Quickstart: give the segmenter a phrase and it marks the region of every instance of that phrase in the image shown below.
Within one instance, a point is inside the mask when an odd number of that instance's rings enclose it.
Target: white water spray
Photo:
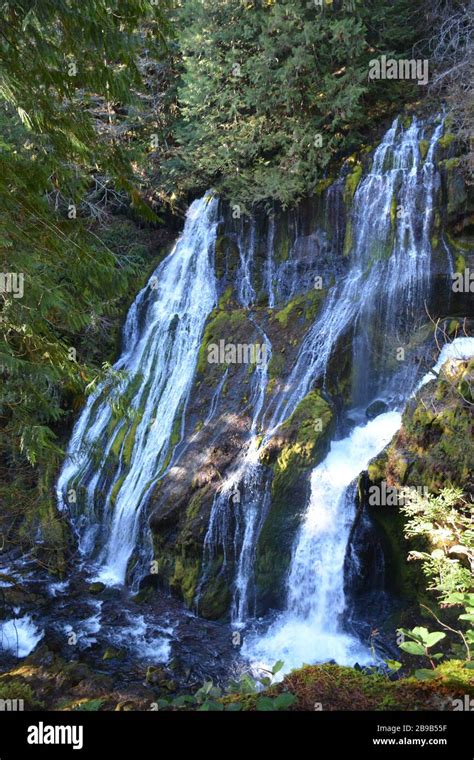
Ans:
[[[115,419],[105,387],[100,387],[89,399],[72,435],[67,458],[57,485],[58,501],[61,508],[66,508],[69,489],[85,490],[85,504],[79,499],[78,509],[74,509],[82,553],[89,556],[98,549],[98,578],[108,584],[124,583],[129,560],[138,542],[145,543],[142,511],[151,489],[169,461],[172,435],[186,404],[192,383],[205,322],[217,299],[214,269],[214,247],[216,234],[218,201],[207,195],[190,206],[182,235],[171,253],[158,268],[148,284],[139,294],[130,310],[124,330],[124,352],[114,368],[127,372],[126,379],[119,388],[122,395],[131,389],[130,418]],[[94,444],[102,448],[99,464],[94,461]]]

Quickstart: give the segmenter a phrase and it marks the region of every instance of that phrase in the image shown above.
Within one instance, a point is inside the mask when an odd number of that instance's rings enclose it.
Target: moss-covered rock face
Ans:
[[[313,290],[294,298],[280,310],[275,313],[275,318],[281,327],[287,329],[289,321],[303,317],[306,321],[313,321],[318,313],[319,307],[325,295],[322,290]]]
[[[235,301],[233,293],[227,287],[208,322],[202,342],[195,383],[187,412],[186,450],[182,454],[176,467],[172,465],[152,496],[151,526],[153,534],[155,562],[154,569],[158,582],[179,595],[192,608],[199,597],[199,613],[210,620],[228,616],[233,581],[232,566],[222,571],[223,549],[216,546],[212,567],[203,567],[203,547],[213,501],[220,485],[239,454],[247,444],[251,418],[252,377],[256,365],[208,363],[208,346],[219,343],[249,343],[261,341],[257,328]],[[292,416],[281,428],[279,437],[264,454],[262,463],[273,478],[272,505],[264,531],[259,558],[259,605],[263,608],[281,598],[282,578],[289,555],[291,540],[290,529],[294,535],[305,502],[308,472],[324,452],[332,416],[330,405],[317,391],[306,397]],[[267,404],[284,384],[293,364],[303,336],[316,315],[324,296],[318,289],[294,299],[280,309],[271,311],[263,306],[254,307],[252,319],[264,329],[273,345],[266,399]],[[279,553],[278,544],[270,545],[273,531],[286,535],[287,548],[279,568],[266,569],[266,563],[272,564]],[[203,424],[215,402],[215,417]]]
[[[227,574],[222,574],[223,557],[221,556],[206,568],[206,580],[203,584],[203,591],[199,598],[198,610],[200,615],[211,620],[217,620],[227,616],[230,606],[232,597],[231,586],[231,580]]]
[[[191,607],[200,576],[203,539],[211,504],[208,483],[190,495],[184,490],[175,492],[176,501],[170,504],[170,509],[155,510],[152,517],[152,522],[155,562],[154,572],[161,583],[183,598],[187,605]]]
[[[309,496],[309,473],[314,466],[319,463],[327,452],[333,427],[333,411],[330,404],[316,391],[312,391],[303,399],[293,414],[281,427],[261,456],[261,462],[272,469],[271,496],[271,505],[259,538],[256,551],[255,572],[257,595],[257,609],[262,610],[280,606],[284,600],[284,582],[291,556],[293,541]]]
[[[426,579],[422,577],[418,563],[407,563],[407,556],[410,548],[417,548],[408,544],[403,532],[404,518],[396,506],[369,506],[368,489],[383,482],[398,489],[407,486],[427,489],[435,495],[443,488],[450,486],[459,487],[467,494],[474,493],[474,482],[472,478],[472,463],[474,459],[474,437],[472,409],[474,374],[474,361],[448,360],[442,369],[438,378],[424,386],[414,399],[410,400],[403,415],[401,428],[384,452],[370,463],[366,480],[361,481],[362,497],[370,514],[380,531],[388,565],[387,579],[393,591],[409,598],[418,599],[425,595]]]
[[[474,380],[474,361],[448,360],[443,367],[438,379],[424,386],[414,399],[410,401],[403,416],[402,428],[386,452],[385,478],[390,484],[426,487],[432,492],[437,493],[445,486],[457,486],[465,490],[472,490],[472,464],[474,457],[473,421],[471,404],[472,384]],[[377,461],[369,469],[370,474],[377,466]]]
[[[257,241],[253,258],[252,282],[255,289],[255,305],[248,311],[239,304],[237,273],[240,262],[239,241],[251,239],[248,220],[232,219],[224,209],[225,222],[218,235],[216,249],[216,268],[219,281],[219,303],[209,317],[202,340],[194,383],[185,415],[185,447],[179,446],[180,456],[175,467],[172,456],[166,476],[158,483],[151,498],[151,518],[154,552],[153,580],[174,592],[193,608],[198,604],[199,614],[210,619],[226,618],[229,612],[233,582],[234,558],[223,569],[223,547],[214,547],[214,556],[203,565],[204,543],[213,502],[220,486],[248,444],[255,390],[254,385],[255,364],[238,364],[209,361],[213,345],[262,345],[262,329],[270,341],[271,349],[265,405],[270,406],[285,384],[293,366],[304,335],[318,314],[330,283],[329,276],[316,284],[313,276],[306,276],[307,271],[324,274],[330,263],[330,245],[326,234],[311,237],[320,202],[315,200],[291,214],[282,211],[273,219],[256,217]],[[274,529],[285,532],[289,547],[290,538],[283,524],[284,500],[291,499],[289,528],[294,532],[304,505],[307,473],[319,457],[332,415],[329,404],[317,393],[308,395],[290,420],[282,427],[279,441],[266,456],[273,457],[266,473],[275,479],[276,511],[271,510],[266,535]],[[265,279],[266,248],[272,224],[274,266],[290,267],[282,281],[291,283],[291,298],[280,294],[275,308],[268,308],[268,283]],[[284,570],[267,572],[263,567],[265,560],[262,555],[262,571],[268,578],[263,584],[267,586]],[[272,596],[265,590],[262,594],[261,607],[273,603],[279,591]],[[265,538],[261,548],[266,552]]]

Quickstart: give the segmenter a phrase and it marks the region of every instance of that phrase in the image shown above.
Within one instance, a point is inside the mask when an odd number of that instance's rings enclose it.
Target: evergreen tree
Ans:
[[[379,119],[382,110],[413,94],[413,86],[407,82],[368,83],[368,61],[379,54],[398,55],[406,53],[416,38],[418,18],[408,0],[395,0],[391,3],[350,1],[319,4],[301,0],[185,0],[180,21],[184,72],[178,94],[182,117],[176,128],[178,146],[175,157],[168,164],[169,180],[203,186],[216,185],[223,193],[247,204],[271,197],[288,205],[313,189],[333,158],[352,151],[361,143],[371,121]]]
[[[95,353],[87,344],[101,336],[100,326],[113,316],[131,281],[144,264],[137,255],[118,255],[96,235],[96,216],[105,203],[103,193],[120,204],[128,197],[139,211],[150,213],[142,199],[135,161],[143,144],[134,142],[135,134],[127,120],[137,109],[146,87],[140,62],[143,56],[163,55],[169,30],[164,2],[158,6],[142,0],[84,0],[79,4],[72,0],[15,1],[2,3],[0,10],[0,207],[0,260],[0,490],[3,503],[14,511],[27,505],[54,504],[51,487],[61,453],[57,437],[58,425],[72,404],[77,403],[105,371],[88,359]]]

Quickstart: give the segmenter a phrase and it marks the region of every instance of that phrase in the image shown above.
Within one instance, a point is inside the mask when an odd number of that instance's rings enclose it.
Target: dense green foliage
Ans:
[[[156,56],[162,54],[167,27],[161,6],[138,0],[123,2],[85,0],[79,9],[72,1],[34,3],[26,1],[2,4],[0,12],[0,93],[2,100],[0,151],[0,239],[2,272],[17,278],[3,281],[0,296],[0,459],[6,504],[26,506],[28,486],[35,482],[29,465],[39,465],[44,490],[60,453],[54,428],[75,403],[80,403],[88,386],[98,379],[108,346],[110,322],[137,272],[144,267],[136,246],[123,252],[108,244],[106,231],[97,229],[110,212],[132,204],[139,212],[150,214],[140,195],[140,179],[136,170],[137,152],[145,150],[140,140],[139,96],[146,88],[138,62],[145,46],[153,49]],[[119,114],[127,104],[127,114],[137,113],[137,134]],[[102,341],[104,349],[98,362],[88,361]],[[42,490],[30,496],[39,507]],[[11,283],[19,284],[22,290],[15,293]]]
[[[383,53],[395,56],[406,55],[419,34],[421,13],[409,0],[398,0],[388,3],[358,1],[325,3],[323,8],[306,0],[222,0],[186,0],[179,20],[184,72],[178,94],[181,116],[174,131],[178,146],[175,157],[168,162],[169,181],[182,183],[188,187],[213,185],[233,199],[246,204],[269,198],[290,204],[313,188],[326,173],[331,160],[360,147],[369,126],[403,100],[414,96],[419,88],[408,81],[368,81],[369,61]]]

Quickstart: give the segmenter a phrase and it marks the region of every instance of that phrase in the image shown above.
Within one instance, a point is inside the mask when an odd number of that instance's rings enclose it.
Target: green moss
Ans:
[[[464,272],[466,268],[466,261],[465,257],[461,254],[456,255],[455,264],[455,269],[456,273],[464,273]]]
[[[281,310],[275,314],[275,318],[279,323],[282,327],[286,328],[289,319],[293,311],[298,307],[301,298],[297,298],[290,302]]]
[[[123,442],[127,432],[127,425],[125,420],[124,423],[118,431],[114,439],[111,447],[111,451],[114,456],[118,459],[119,457]]]
[[[314,289],[304,294],[297,296],[292,300],[282,309],[275,314],[274,319],[278,321],[281,327],[286,328],[289,321],[299,318],[303,316],[305,320],[310,321],[314,320],[318,312],[323,295],[323,291]]]
[[[110,497],[110,502],[112,506],[114,506],[116,502],[117,497],[126,475],[124,472],[118,479],[115,483],[112,489]]]
[[[188,521],[197,518],[199,515],[201,510],[202,504],[204,498],[207,494],[209,490],[208,485],[206,487],[199,489],[195,492],[188,505],[186,512],[186,518]]]
[[[362,165],[358,164],[352,173],[348,174],[345,184],[344,191],[344,199],[346,206],[350,206],[354,197],[356,191],[361,179],[363,170],[362,169]]]
[[[451,700],[474,695],[474,684],[473,671],[465,668],[465,663],[458,660],[451,660],[443,663],[433,670],[433,679],[422,681],[410,676],[393,681],[383,674],[330,664],[314,665],[306,665],[289,673],[281,683],[272,686],[263,693],[271,697],[287,692],[296,696],[296,702],[291,706],[290,711],[314,712],[319,704],[322,711],[405,711],[440,710],[440,702],[452,709]],[[245,710],[256,710],[259,695],[250,695],[243,704]],[[228,702],[232,698],[226,697],[221,701]]]
[[[284,434],[288,433],[290,437],[294,437],[295,443],[315,445],[319,439],[324,433],[332,419],[332,411],[327,401],[323,399],[319,391],[315,390],[307,394],[300,403],[287,421],[281,425],[280,432]],[[319,426],[318,422],[321,422],[322,427]]]
[[[271,505],[257,544],[255,567],[258,603],[262,610],[281,603],[285,576],[291,556],[293,539],[300,520],[300,510],[305,502],[307,493],[307,474],[322,458],[327,451],[333,424],[333,416],[331,408],[318,391],[312,391],[305,397],[291,416],[280,428],[278,441],[264,450],[261,455],[261,462],[272,468]]]
[[[460,166],[462,160],[458,157],[452,157],[454,158],[447,159],[439,163],[445,168],[445,169],[448,173],[449,172],[456,168]]]
[[[115,416],[112,412],[112,415],[107,427],[107,429],[106,436],[109,441],[112,437],[115,430],[122,420],[123,418],[116,415]]]
[[[353,231],[352,222],[350,216],[347,219],[343,249],[343,255],[348,257],[353,247]]]
[[[368,473],[369,477],[372,482],[376,482],[380,481],[385,477],[387,466],[387,454],[385,450],[384,452],[370,462],[368,468]]]
[[[422,160],[424,161],[426,157],[429,148],[430,142],[427,140],[421,139],[423,140],[419,140],[419,149]]]
[[[387,589],[396,595],[412,602],[422,600],[427,601],[425,591],[426,582],[418,563],[406,562],[410,547],[404,535],[404,517],[395,507],[383,506],[378,506],[367,509],[379,531],[379,535],[384,552],[386,567],[385,576],[387,580]]]
[[[233,289],[230,285],[225,291],[219,300],[219,309],[225,309],[231,304],[232,300]]]
[[[35,695],[31,686],[23,680],[19,678],[13,678],[6,674],[0,677],[0,700],[23,700],[24,706],[27,710],[44,709],[44,704]]]
[[[173,421],[173,425],[169,444],[171,450],[178,444],[181,439],[181,425],[182,417],[181,413],[178,413]]]
[[[230,311],[217,308],[212,312],[204,333],[203,339],[200,347],[198,359],[197,369],[199,373],[204,374],[209,373],[211,366],[218,369],[219,376],[223,368],[216,365],[209,365],[208,358],[208,346],[212,343],[217,343],[222,339],[228,343],[237,342],[240,335],[245,336],[248,322],[245,310],[241,309]]]
[[[127,466],[130,464],[136,435],[137,428],[141,421],[143,416],[143,409],[139,409],[135,415],[131,426],[125,439],[123,447],[123,461]]]
[[[333,183],[335,178],[331,177],[326,179],[320,180],[317,182],[315,190],[315,194],[319,196],[323,194]]]
[[[188,606],[191,606],[199,579],[201,563],[198,558],[191,560],[180,557],[176,557],[174,567],[174,573],[170,581],[170,585],[171,589],[179,591],[182,597]]]
[[[455,135],[449,132],[446,132],[438,141],[438,145],[444,150],[450,147],[451,145],[456,139]]]
[[[239,253],[238,248],[234,240],[226,234],[219,234],[216,239],[215,252],[215,261],[216,275],[219,280],[226,274],[229,280],[233,279],[236,270],[238,266],[239,258]]]
[[[274,381],[277,377],[281,376],[284,371],[285,367],[285,359],[283,354],[273,350],[270,361],[269,366],[269,374],[270,380]]]
[[[190,608],[192,606],[201,574],[202,558],[202,542],[207,523],[202,514],[208,514],[209,502],[212,496],[210,483],[195,489],[186,507],[182,509],[177,517],[177,524],[171,520],[168,527],[153,532],[154,555],[157,564],[157,574],[163,584],[171,589],[181,597]]]
[[[290,243],[288,230],[284,229],[286,230],[281,230],[280,237],[280,245],[277,251],[277,262],[283,262],[288,260],[290,248]]]
[[[397,211],[398,207],[396,195],[392,197],[390,213],[392,229],[395,226],[397,217]]]
[[[199,614],[208,619],[213,620],[217,620],[225,617],[228,612],[230,606],[232,595],[229,581],[221,571],[222,567],[222,556],[214,561],[207,570],[208,577],[209,579],[199,600]]]
[[[472,251],[473,247],[473,242],[471,238],[463,238],[455,237],[448,233],[447,234],[447,238],[450,248],[451,248],[462,253],[468,253]]]

